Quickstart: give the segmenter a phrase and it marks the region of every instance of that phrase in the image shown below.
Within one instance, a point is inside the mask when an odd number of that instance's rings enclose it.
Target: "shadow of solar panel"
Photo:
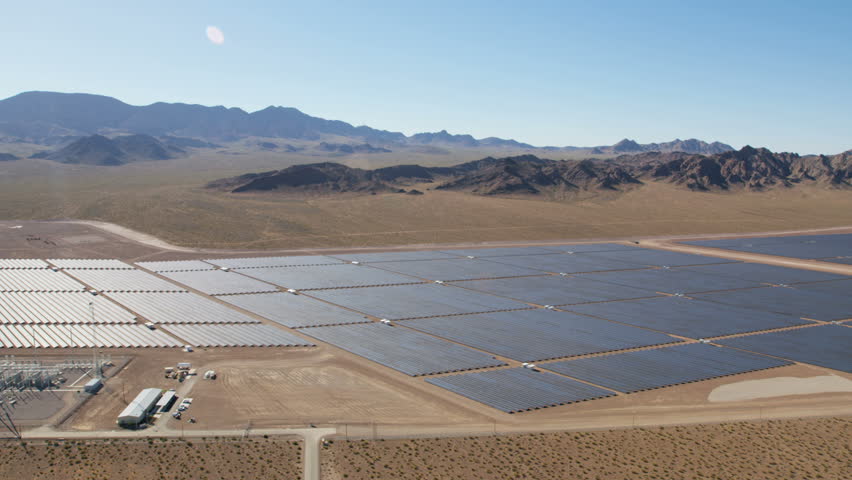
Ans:
[[[285,326],[293,328],[371,322],[368,318],[360,314],[301,295],[294,295],[286,293],[265,293],[259,294],[230,295],[221,297],[222,300]]]
[[[260,324],[172,324],[164,326],[168,331],[192,345],[200,347],[232,346],[239,347],[284,346],[315,346],[314,344],[302,338],[272,326]]]
[[[757,282],[775,284],[789,284],[847,279],[851,277],[841,275],[815,271],[752,263],[733,263],[717,265],[707,265],[687,267],[685,269],[699,273],[737,278]]]
[[[247,293],[273,292],[278,290],[275,286],[248,277],[236,272],[228,272],[220,270],[204,271],[163,272],[162,275],[177,282],[210,295],[221,295]]]
[[[747,290],[699,294],[695,296],[700,299],[741,307],[784,314],[818,320],[829,321],[852,318],[852,296],[834,296],[821,293],[782,287],[768,287]]]
[[[671,267],[678,266],[733,263],[733,260],[671,251],[644,249],[634,249],[630,251],[622,251],[589,253],[588,256],[598,258],[610,259],[643,266],[667,266]]]
[[[656,292],[675,293],[687,293],[760,287],[760,283],[736,278],[707,275],[683,269],[648,269],[641,270],[601,273],[582,274],[580,278],[619,285],[624,285]]]
[[[315,256],[292,256],[258,257],[228,258],[212,259],[205,259],[204,261],[220,267],[235,269],[244,268],[278,267],[291,266],[335,264],[341,263],[341,260],[325,256],[313,255]]]
[[[564,312],[538,309],[413,320],[404,321],[402,325],[502,356],[527,362],[678,342],[679,340],[665,334]]]
[[[472,256],[478,258],[483,257],[506,256],[531,255],[551,254],[556,252],[547,248],[535,247],[504,247],[500,248],[465,249],[445,250],[441,252],[453,255],[457,257],[463,257]]]
[[[375,263],[405,261],[432,260],[454,258],[456,256],[438,251],[392,251],[390,252],[380,252],[348,253],[334,254],[333,257],[349,262],[356,261],[362,263]]]
[[[311,291],[311,296],[373,316],[392,320],[473,313],[531,308],[529,305],[511,300],[454,287],[431,284],[417,284],[379,287],[367,287],[355,289],[339,289]]]
[[[607,301],[649,297],[658,295],[652,291],[615,284],[607,284],[578,277],[556,276],[542,276],[537,277],[509,278],[458,282],[453,284],[457,286],[486,293],[503,296],[541,305],[561,305]]]
[[[536,372],[523,368],[467,373],[426,379],[427,382],[507,413],[514,413],[613,396],[613,392],[545,372]]]
[[[796,285],[793,287],[797,290],[817,292],[827,294],[836,297],[848,297],[852,296],[852,279],[840,280],[801,284]]]
[[[784,358],[798,362],[811,364],[842,371],[852,374],[852,329],[838,325],[820,325],[813,327],[774,332],[724,339],[717,342],[724,345],[750,351]]]
[[[553,254],[549,255],[517,256],[489,257],[483,261],[495,262],[552,273],[566,273],[570,274],[588,272],[640,269],[646,267],[611,259],[593,257],[589,254]]]
[[[479,368],[506,365],[489,355],[418,332],[401,327],[395,327],[377,323],[305,328],[299,331],[312,337],[411,376],[416,376],[474,369]]]
[[[491,262],[483,259],[454,258],[450,259],[401,262],[385,262],[374,267],[423,279],[447,281],[480,279],[540,275],[539,271],[527,268]]]
[[[811,323],[792,316],[737,307],[705,301],[676,297],[659,297],[646,299],[567,306],[562,308],[575,312],[691,338],[704,338],[780,328]]]
[[[718,377],[789,365],[790,362],[763,356],[700,343],[693,343],[656,349],[612,354],[603,356],[541,364],[539,367],[619,391],[627,393],[710,379]]]
[[[582,253],[595,252],[618,251],[632,251],[637,249],[638,247],[612,243],[600,243],[598,244],[584,244],[562,245],[547,245],[545,248],[566,253]]]
[[[327,265],[257,268],[236,271],[241,274],[283,287],[303,290],[373,286],[401,284],[423,283],[419,279],[363,265],[341,264],[337,265]]]

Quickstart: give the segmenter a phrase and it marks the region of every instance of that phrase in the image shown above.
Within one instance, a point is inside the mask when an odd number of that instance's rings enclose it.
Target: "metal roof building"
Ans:
[[[157,402],[161,396],[162,390],[158,388],[148,388],[141,391],[119,415],[117,422],[120,426],[127,427],[134,427],[145,421],[147,417],[156,406]]]

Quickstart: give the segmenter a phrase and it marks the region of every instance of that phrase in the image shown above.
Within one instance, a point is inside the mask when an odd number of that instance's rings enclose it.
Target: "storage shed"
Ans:
[[[88,381],[84,386],[84,391],[88,393],[93,394],[97,393],[101,388],[103,384],[100,379],[95,378]]]
[[[163,390],[156,388],[148,388],[141,391],[119,415],[117,421],[118,425],[127,428],[135,427],[144,422],[156,407],[157,402],[161,396]]]
[[[169,411],[172,406],[177,398],[175,390],[167,390],[156,403],[156,412],[165,412]]]

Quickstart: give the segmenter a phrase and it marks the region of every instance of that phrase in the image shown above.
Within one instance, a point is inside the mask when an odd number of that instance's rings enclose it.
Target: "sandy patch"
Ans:
[[[708,396],[708,402],[729,402],[794,395],[800,395],[842,392],[852,392],[852,380],[834,375],[825,375],[804,378],[788,377],[777,377],[764,379],[743,381],[726,384],[713,389]]]

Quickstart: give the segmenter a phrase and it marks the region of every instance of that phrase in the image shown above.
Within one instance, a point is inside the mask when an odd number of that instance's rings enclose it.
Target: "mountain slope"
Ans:
[[[115,166],[138,161],[161,160],[171,159],[177,154],[183,153],[183,150],[173,146],[167,147],[156,139],[147,135],[135,135],[123,136],[110,139],[101,135],[91,135],[77,140],[54,152],[37,156],[62,163],[72,164],[108,166]]]

